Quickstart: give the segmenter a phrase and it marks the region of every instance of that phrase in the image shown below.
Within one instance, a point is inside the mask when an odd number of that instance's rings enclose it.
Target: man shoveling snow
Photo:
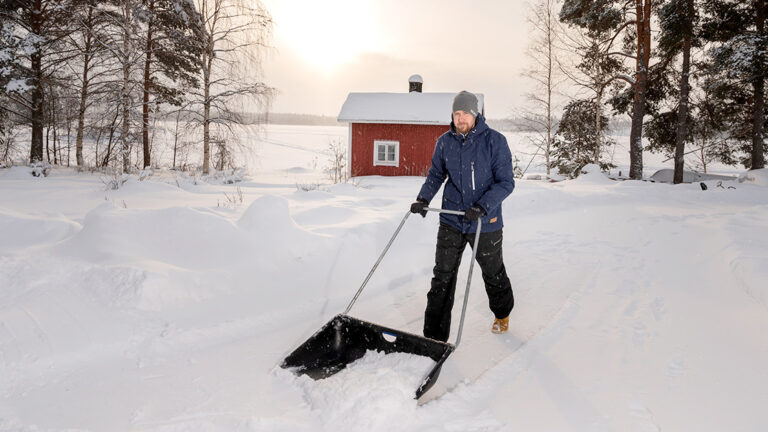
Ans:
[[[475,259],[481,267],[490,308],[496,317],[491,329],[495,333],[507,332],[509,315],[514,305],[512,288],[503,262],[502,247],[502,231],[503,225],[501,203],[513,190],[515,185],[511,153],[505,137],[500,133],[488,127],[482,114],[478,113],[478,100],[474,94],[462,90],[453,100],[451,129],[437,140],[427,178],[411,208],[411,212],[426,215],[428,205],[445,181],[442,209],[465,212],[463,217],[441,212],[436,249],[436,260],[425,313],[424,336],[446,342],[450,334],[451,312],[461,257],[467,243],[473,244],[479,218],[483,221]]]

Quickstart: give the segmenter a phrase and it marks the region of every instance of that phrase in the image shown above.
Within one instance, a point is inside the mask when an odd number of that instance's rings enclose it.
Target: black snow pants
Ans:
[[[451,313],[454,302],[458,271],[463,253],[467,243],[473,248],[475,234],[464,234],[449,225],[441,224],[438,233],[435,264],[430,290],[427,296],[427,304],[424,323],[423,336],[442,341],[447,341],[450,333]],[[510,281],[507,275],[502,256],[502,230],[481,234],[476,255],[476,260],[481,269],[491,311],[499,319],[508,317],[514,305],[514,299]]]

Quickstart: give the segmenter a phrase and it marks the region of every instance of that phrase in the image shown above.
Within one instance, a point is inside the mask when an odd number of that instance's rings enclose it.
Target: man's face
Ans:
[[[466,134],[474,127],[475,123],[475,117],[470,113],[460,110],[453,113],[453,120],[455,127],[458,132],[462,134]]]

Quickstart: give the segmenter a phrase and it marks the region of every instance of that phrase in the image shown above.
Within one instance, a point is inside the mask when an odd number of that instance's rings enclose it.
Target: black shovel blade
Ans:
[[[316,333],[284,359],[281,368],[291,369],[298,374],[304,374],[314,379],[326,378],[342,370],[349,364],[362,357],[370,350],[383,352],[387,354],[398,352],[429,357],[437,363],[426,376],[416,392],[417,399],[433,386],[447,357],[454,351],[454,346],[448,343],[385,327],[342,314],[340,314],[329,321]]]

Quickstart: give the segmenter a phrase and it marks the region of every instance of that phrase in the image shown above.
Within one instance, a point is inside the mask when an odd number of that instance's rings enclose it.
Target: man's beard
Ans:
[[[468,133],[470,129],[470,127],[468,123],[460,123],[455,125],[456,127],[457,132],[464,134]]]

